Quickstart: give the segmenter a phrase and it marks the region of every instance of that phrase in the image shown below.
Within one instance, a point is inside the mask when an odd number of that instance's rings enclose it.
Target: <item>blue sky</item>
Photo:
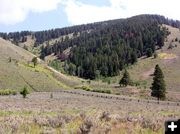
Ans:
[[[168,1],[160,0],[0,0],[0,32],[9,32],[27,30],[35,31],[44,30],[55,28],[58,28],[75,25],[107,20],[111,19],[124,18],[140,14],[158,14],[166,16],[166,17],[180,20],[180,15],[176,14],[180,11],[179,5],[180,2],[177,0],[166,0]]]

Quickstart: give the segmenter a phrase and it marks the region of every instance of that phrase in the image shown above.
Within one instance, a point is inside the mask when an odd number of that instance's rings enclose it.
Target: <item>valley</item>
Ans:
[[[126,19],[114,20],[90,24],[36,32],[26,31],[14,33],[0,33],[0,91],[11,90],[17,92],[0,96],[0,134],[10,133],[19,134],[23,133],[36,134],[65,134],[69,133],[74,134],[118,134],[137,134],[141,133],[146,134],[164,134],[164,122],[167,120],[178,119],[180,116],[180,69],[180,21],[167,20],[161,16],[151,15],[141,15]],[[165,100],[157,100],[157,97],[151,96],[151,89],[154,76],[155,66],[158,64],[162,70],[166,89],[165,94],[166,96]],[[125,86],[120,86],[119,83],[127,70],[131,81]],[[27,97],[23,98],[20,92],[26,87],[28,91]],[[32,61],[33,57],[37,57],[37,65]],[[151,55],[148,56],[149,49]]]

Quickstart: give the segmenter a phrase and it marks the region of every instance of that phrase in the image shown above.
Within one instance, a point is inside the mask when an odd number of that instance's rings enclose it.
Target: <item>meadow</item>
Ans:
[[[165,105],[146,103],[140,103],[133,101],[112,100],[105,98],[99,98],[91,96],[84,96],[75,94],[71,94],[60,92],[42,92],[40,93],[32,93],[24,100],[21,95],[7,96],[1,96],[0,101],[0,133],[4,133],[8,134],[13,133],[17,134],[24,133],[28,133],[35,134],[39,133],[44,134],[65,134],[69,133],[74,134],[85,134],[89,133],[92,134],[96,133],[103,134],[135,134],[133,133],[153,134],[157,133],[162,134],[164,133],[164,121],[171,119],[178,119],[180,115],[180,107],[178,106]]]

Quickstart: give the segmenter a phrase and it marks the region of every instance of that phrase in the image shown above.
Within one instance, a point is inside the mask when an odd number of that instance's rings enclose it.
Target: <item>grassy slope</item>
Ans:
[[[180,91],[179,89],[180,85],[179,84],[180,78],[180,74],[179,70],[180,64],[179,54],[180,50],[180,46],[179,42],[175,42],[172,44],[177,44],[178,47],[171,50],[168,50],[167,48],[172,40],[173,39],[174,41],[177,36],[180,40],[180,33],[179,29],[173,28],[169,26],[165,26],[171,31],[171,34],[168,36],[168,40],[162,50],[158,50],[158,54],[166,53],[170,54],[174,54],[177,58],[167,60],[160,58],[160,57],[156,59],[150,58],[139,59],[139,62],[135,65],[129,67],[129,71],[134,82],[135,81],[136,81],[140,83],[139,89],[141,89],[142,90],[137,90],[137,88],[133,87],[129,87],[125,89],[123,88],[120,90],[117,88],[119,80],[122,76],[122,75],[115,77],[111,78],[107,78],[106,82],[104,83],[100,81],[91,81],[91,83],[89,83],[85,80],[76,77],[64,75],[64,74],[54,71],[54,73],[56,77],[59,81],[61,81],[67,85],[74,87],[83,85],[87,85],[93,88],[94,89],[109,89],[116,93],[120,92],[120,94],[124,94],[128,95],[132,93],[129,92],[135,92],[139,93],[145,89],[149,89],[151,85],[152,81],[152,77],[151,74],[153,73],[155,65],[158,64],[160,65],[165,75],[165,80],[167,85],[167,89],[171,97],[172,96],[177,95],[176,91]],[[46,59],[51,59],[52,57],[53,56],[48,56],[51,57]],[[107,84],[108,82],[109,80],[111,84]],[[127,91],[127,93],[121,93],[125,91]],[[178,99],[179,96],[174,97]],[[52,42],[54,41],[49,41]]]
[[[66,88],[67,86],[56,80],[52,75],[53,74],[51,70],[46,69],[44,65],[42,64],[39,65],[35,68],[34,68],[26,63],[31,60],[34,55],[28,52],[23,49],[12,44],[11,43],[0,38],[0,89],[10,88],[13,89],[19,89],[25,86],[26,86],[32,90],[39,91],[46,91],[58,89],[62,88]],[[9,62],[9,57],[11,57],[13,62]]]
[[[74,87],[82,84],[82,81],[87,84],[87,80],[86,80],[72,76],[68,76],[57,71],[48,66],[42,62],[35,68],[30,64],[29,66],[27,61],[31,61],[32,57],[36,56],[31,53],[15,45],[8,41],[6,41],[0,38],[0,89],[9,88],[15,89],[19,89],[25,86],[26,86],[33,90],[38,91],[49,91],[64,88]],[[9,62],[9,57],[11,57],[13,62]],[[28,43],[32,41],[28,41],[25,45],[29,46]],[[92,84],[96,83],[97,82],[92,82]],[[101,83],[103,84],[101,85],[107,85],[105,84]]]

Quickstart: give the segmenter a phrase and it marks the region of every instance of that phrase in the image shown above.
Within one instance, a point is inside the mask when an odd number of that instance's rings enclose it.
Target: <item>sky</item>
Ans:
[[[125,18],[141,14],[156,14],[163,15],[166,17],[177,20],[180,20],[180,1],[178,0],[0,0],[0,32],[10,32],[27,30],[32,31],[49,30],[47,29],[60,28],[80,24],[84,24],[101,21],[114,19]]]

